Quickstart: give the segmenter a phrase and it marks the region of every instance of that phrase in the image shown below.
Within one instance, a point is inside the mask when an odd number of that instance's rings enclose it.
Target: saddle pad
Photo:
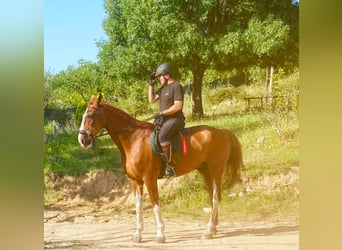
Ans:
[[[150,145],[153,152],[154,153],[160,155],[164,154],[163,153],[159,145],[158,140],[157,134],[157,130],[155,128],[152,133],[150,139]]]

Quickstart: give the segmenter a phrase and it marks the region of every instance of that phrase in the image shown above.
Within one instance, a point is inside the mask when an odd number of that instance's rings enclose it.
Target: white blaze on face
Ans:
[[[86,117],[87,111],[88,110],[87,108],[83,115],[81,124],[79,130],[80,131],[84,130],[84,125]],[[85,144],[84,146],[81,140],[83,136],[82,134],[78,133],[78,140],[79,144],[83,147],[85,147]]]

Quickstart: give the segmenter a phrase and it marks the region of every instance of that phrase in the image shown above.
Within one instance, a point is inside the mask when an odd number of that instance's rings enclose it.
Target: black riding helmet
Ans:
[[[169,74],[171,76],[173,76],[173,68],[171,64],[169,63],[164,63],[160,65],[159,65],[156,71],[155,76],[155,77],[159,77],[160,75]]]

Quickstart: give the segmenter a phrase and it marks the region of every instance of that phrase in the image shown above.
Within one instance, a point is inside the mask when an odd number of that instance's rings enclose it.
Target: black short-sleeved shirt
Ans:
[[[156,94],[159,95],[160,100],[159,98],[160,106],[158,110],[163,111],[167,109],[174,104],[175,101],[183,101],[184,99],[184,91],[182,85],[176,81],[175,81],[170,84],[165,86],[159,90],[158,90]],[[183,114],[182,110],[181,110],[170,116],[176,117],[174,116],[183,116]]]

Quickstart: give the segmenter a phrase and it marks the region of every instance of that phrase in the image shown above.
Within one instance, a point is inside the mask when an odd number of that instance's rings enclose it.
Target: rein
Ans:
[[[108,132],[104,132],[100,134],[98,134],[94,137],[96,138],[101,137],[106,135],[110,135],[109,134]]]
[[[95,138],[101,137],[106,135],[110,135],[109,134],[108,132],[103,132],[103,133],[96,135]],[[143,121],[149,121],[155,118],[153,117],[155,116],[150,116],[152,117],[149,117]],[[126,127],[128,128],[124,128],[123,130],[131,128],[132,127]],[[117,132],[118,133],[121,131]]]

